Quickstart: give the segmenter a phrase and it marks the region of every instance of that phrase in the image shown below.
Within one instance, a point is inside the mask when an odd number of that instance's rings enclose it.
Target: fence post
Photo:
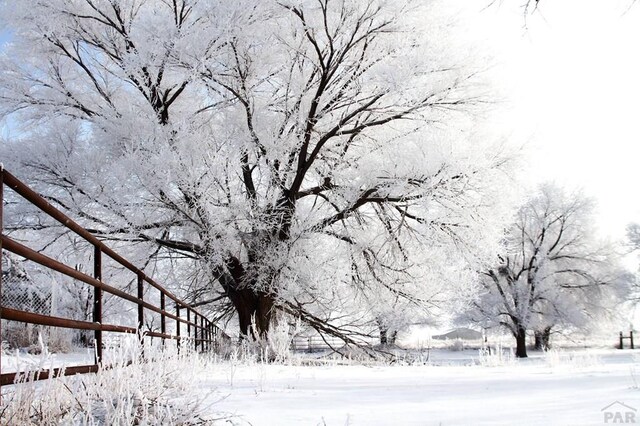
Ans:
[[[211,322],[208,320],[206,320],[207,339],[207,351],[211,351],[212,346],[211,337]]]
[[[213,334],[212,339],[213,337],[213,347],[214,351],[218,351],[219,350],[219,346],[218,331],[217,327],[212,322],[212,328]]]
[[[191,320],[190,309],[187,305],[186,309],[187,315],[187,339],[189,339],[191,336]],[[188,344],[188,340],[187,341]]]
[[[208,341],[207,322],[206,318],[202,317],[201,316],[202,338],[202,343],[201,350],[204,352],[208,350]]]
[[[164,291],[161,292],[160,303],[160,307],[162,311],[161,318],[161,332],[162,334],[166,334],[166,324],[164,312],[165,310],[165,295]],[[165,342],[165,338],[163,337],[161,341],[162,341],[162,346],[164,346]]]
[[[213,323],[209,321],[208,332],[209,346],[208,350],[211,351],[213,350]]]
[[[4,168],[0,162],[0,236],[3,235],[3,208],[4,200],[3,196],[4,180]],[[2,240],[0,237],[0,342],[2,342]],[[2,370],[2,351],[0,347],[0,373]],[[1,389],[1,384],[0,387],[0,403],[2,402]]]
[[[176,337],[178,353],[180,350],[180,338],[181,340],[180,333],[180,326],[181,328],[180,321],[180,307],[178,303],[176,301],[176,315],[178,319],[176,321]]]
[[[196,321],[196,323],[199,324],[200,347],[200,351],[202,352],[204,351],[205,343],[205,334],[203,328],[203,317],[199,316],[198,315],[199,321],[200,322]]]
[[[200,321],[201,347],[201,352],[205,352],[206,348],[206,330],[204,324],[204,317],[200,315]]]
[[[204,317],[203,316],[200,320],[200,324],[202,324],[202,351],[205,352],[209,350],[209,332],[207,329],[207,323],[209,320]]]
[[[93,322],[102,325],[103,318],[102,317],[102,289],[94,286]],[[102,252],[99,246],[94,246],[94,278],[101,282],[102,280]],[[103,357],[103,339],[102,330],[95,330],[94,337],[96,349],[95,354],[95,364],[101,364]]]
[[[207,319],[203,317],[202,321],[203,329],[203,343],[204,343],[203,347],[203,351],[208,351],[209,347],[208,326],[208,319]]]
[[[623,350],[622,349],[624,348],[623,341],[623,334],[622,330],[619,334],[619,349]]]
[[[198,315],[194,310],[194,348],[197,353],[198,349],[198,340],[201,333],[200,333],[198,325]]]
[[[629,337],[630,341],[630,348],[633,349],[634,349],[634,347],[633,332],[631,329]]]
[[[143,302],[144,298],[144,288],[143,286],[144,282],[142,274],[139,273],[137,283],[137,294],[138,302],[137,306],[138,316],[138,324],[137,326],[139,337],[141,341],[141,344],[144,348],[144,332],[143,328],[144,322],[144,308],[141,302]]]

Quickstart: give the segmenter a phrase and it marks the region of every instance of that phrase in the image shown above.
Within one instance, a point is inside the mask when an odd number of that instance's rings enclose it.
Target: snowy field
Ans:
[[[640,409],[640,352],[605,349],[552,351],[546,354],[533,352],[528,359],[517,360],[507,355],[502,357],[481,357],[477,350],[458,351],[435,349],[426,354],[390,365],[349,363],[334,359],[314,360],[308,355],[291,358],[294,365],[270,364],[249,361],[235,362],[218,360],[193,376],[198,377],[197,392],[189,394],[192,399],[202,401],[199,405],[205,418],[219,419],[212,424],[253,425],[372,425],[592,425],[612,423],[617,419],[635,419],[636,410]],[[87,355],[81,353],[54,356],[48,361],[70,365],[87,362]],[[3,356],[3,370],[13,363],[25,362],[25,355],[18,360]],[[30,363],[36,363],[37,357],[30,356]]]
[[[220,365],[207,384],[221,400],[215,404],[215,409],[234,416],[233,423],[259,425],[490,425],[498,424],[569,425],[604,424],[606,412],[610,417],[640,408],[640,391],[637,387],[640,373],[640,358],[630,351],[601,350],[601,351],[554,353],[547,355],[535,354],[527,360],[508,360],[497,366],[480,365],[476,351],[452,352],[436,352],[432,361],[422,366],[296,366],[266,365],[242,366]],[[629,408],[618,404],[605,408],[616,401],[626,404]]]
[[[502,360],[502,365],[491,366],[491,360],[479,361],[476,351],[450,352],[437,350],[427,365],[367,366],[339,365],[313,366],[253,365],[219,365],[205,386],[216,391],[211,397],[220,399],[214,406],[216,410],[232,416],[230,420],[233,424],[276,425],[479,425],[485,424],[578,425],[612,423],[616,415],[625,416],[640,408],[640,392],[638,385],[640,370],[640,358],[631,351],[592,350],[588,351],[554,352],[546,355],[536,354],[525,360]],[[617,401],[626,405],[615,404],[606,408]]]

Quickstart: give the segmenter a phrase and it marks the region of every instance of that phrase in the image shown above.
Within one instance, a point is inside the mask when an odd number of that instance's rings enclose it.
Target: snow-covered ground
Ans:
[[[304,366],[220,364],[207,381],[206,387],[216,389],[211,398],[223,398],[214,405],[215,410],[235,416],[232,420],[234,424],[271,425],[491,425],[497,424],[514,425],[569,425],[604,424],[606,413],[610,413],[609,424],[618,413],[623,416],[640,408],[640,360],[630,351],[602,350],[535,355],[525,360],[509,360],[498,366],[479,365],[476,351],[451,352],[437,351],[428,365],[366,366],[346,365]],[[617,401],[629,407],[618,404],[604,408]]]
[[[46,369],[64,366],[65,367],[94,364],[94,354],[92,349],[79,349],[70,353],[55,353],[43,355],[41,354],[30,354],[23,350],[14,350],[2,355],[2,373],[21,371],[30,371],[40,369]]]
[[[477,350],[454,351],[445,349],[434,349],[418,356],[414,353],[392,365],[371,363],[361,364],[329,359],[313,360],[310,355],[294,356],[292,360],[295,365],[269,364],[245,361],[219,361],[209,364],[206,370],[195,372],[199,393],[190,393],[188,397],[194,400],[201,399],[205,414],[222,420],[214,424],[255,425],[516,425],[597,425],[638,418],[640,423],[640,394],[640,351],[603,349],[553,351],[546,354],[533,352],[528,359],[519,360],[508,356],[480,357]],[[56,362],[83,363],[87,360],[87,352],[80,354],[56,355]],[[3,356],[3,371],[12,362],[10,357]]]

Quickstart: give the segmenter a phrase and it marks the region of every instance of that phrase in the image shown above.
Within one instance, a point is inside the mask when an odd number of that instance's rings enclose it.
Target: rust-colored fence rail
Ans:
[[[214,350],[224,340],[229,340],[228,336],[211,321],[191,306],[164,288],[138,268],[110,248],[88,231],[50,204],[42,197],[0,166],[0,221],[0,250],[6,250],[48,269],[69,277],[93,288],[93,312],[92,321],[85,321],[35,313],[3,306],[0,300],[0,339],[2,330],[1,320],[8,320],[38,325],[93,331],[95,342],[95,356],[93,364],[40,372],[35,378],[44,379],[52,375],[70,375],[97,371],[103,360],[103,332],[135,334],[175,341],[178,346],[192,344],[197,351]],[[47,215],[59,222],[93,247],[93,273],[89,275],[40,252],[28,247],[6,235],[3,230],[3,212],[4,200],[3,191],[6,186]],[[105,293],[137,305],[137,326],[133,327],[120,324],[103,323],[103,298]],[[102,278],[104,257],[108,257],[137,277],[137,294],[133,295],[104,282]],[[160,331],[144,330],[145,312],[152,312],[160,316]],[[0,374],[0,386],[14,383],[17,372]],[[159,291],[159,306],[149,299],[145,300],[145,290],[151,288]],[[167,321],[174,321],[173,333],[167,332]],[[0,262],[0,295],[2,291],[2,266]],[[0,368],[3,362],[0,353]],[[167,310],[167,306],[171,306],[171,312]]]

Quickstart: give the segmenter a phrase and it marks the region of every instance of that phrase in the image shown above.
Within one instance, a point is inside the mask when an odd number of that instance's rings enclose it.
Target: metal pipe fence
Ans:
[[[93,289],[93,301],[91,321],[61,317],[56,315],[31,312],[15,306],[5,306],[0,296],[0,340],[2,340],[2,320],[93,332],[95,343],[94,364],[42,371],[35,375],[35,379],[39,380],[54,376],[97,372],[103,362],[104,332],[138,334],[142,339],[146,336],[175,341],[178,348],[186,344],[193,344],[195,350],[208,351],[217,349],[222,342],[231,340],[218,326],[198,311],[159,284],[152,278],[113,250],[84,228],[52,205],[29,187],[0,166],[0,197],[3,201],[0,205],[0,252],[6,251],[22,257],[49,270],[78,281]],[[4,193],[5,186],[74,233],[93,247],[93,270],[91,274],[65,264],[54,258],[24,245],[5,234],[3,228]],[[129,302],[137,306],[137,322],[134,326],[104,322],[104,295],[110,295],[124,302]],[[136,296],[103,281],[104,261],[108,259],[136,276]],[[149,312],[160,316],[160,331],[145,330],[145,316]],[[17,372],[0,374],[0,386],[14,383]],[[159,292],[159,303],[154,301],[147,293],[151,290]],[[0,261],[0,295],[3,291],[2,266]],[[168,332],[167,321],[174,321],[173,333]],[[2,364],[2,356],[0,350],[0,372]]]

